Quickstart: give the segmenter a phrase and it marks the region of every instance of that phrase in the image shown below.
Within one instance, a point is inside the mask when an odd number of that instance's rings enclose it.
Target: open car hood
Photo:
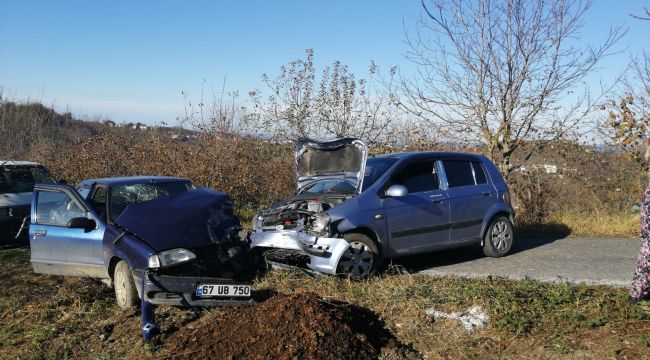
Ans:
[[[298,140],[296,151],[297,185],[297,190],[299,191],[308,184],[318,180],[333,179],[338,179],[347,180],[355,186],[357,194],[361,191],[362,184],[368,152],[366,144],[360,140],[355,138],[343,138],[325,142],[320,142],[304,139]]]
[[[116,224],[135,234],[158,252],[170,249],[179,248],[192,249],[201,246],[226,240],[232,230],[241,228],[239,220],[233,215],[232,204],[228,195],[205,188],[201,188],[128,206],[116,220]]]

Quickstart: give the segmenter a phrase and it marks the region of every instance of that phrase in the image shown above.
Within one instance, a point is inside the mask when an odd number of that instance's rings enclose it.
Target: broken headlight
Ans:
[[[189,250],[180,248],[161,252],[160,253],[149,256],[148,261],[148,267],[154,269],[159,268],[163,268],[187,262],[196,258],[196,255]]]
[[[252,221],[252,227],[253,231],[262,231],[263,224],[264,218],[262,215],[258,215],[254,217]]]
[[[312,214],[312,218],[311,225],[309,231],[317,234],[323,236],[330,236],[330,231],[329,226],[331,218],[327,214],[323,213]]]

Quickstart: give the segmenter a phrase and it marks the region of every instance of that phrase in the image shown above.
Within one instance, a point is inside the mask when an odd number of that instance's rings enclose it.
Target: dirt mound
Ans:
[[[248,307],[227,308],[217,311],[193,324],[192,329],[187,326],[166,340],[166,346],[174,358],[185,359],[208,358],[233,359],[366,359],[377,358],[384,347],[400,347],[393,335],[385,328],[383,322],[370,310],[347,303],[327,301],[323,300],[313,293],[298,293],[289,295],[278,295],[262,303]]]

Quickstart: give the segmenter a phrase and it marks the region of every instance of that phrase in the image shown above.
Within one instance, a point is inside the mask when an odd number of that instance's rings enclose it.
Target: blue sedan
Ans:
[[[101,279],[114,287],[118,305],[123,308],[134,307],[140,298],[143,303],[188,306],[226,305],[252,302],[249,283],[253,269],[247,259],[246,243],[238,237],[242,226],[234,213],[230,197],[226,194],[203,188],[197,190],[188,180],[168,177],[125,177],[85,180],[75,188],[59,184],[37,184],[34,191],[29,232],[31,251],[31,263],[35,273],[90,277]]]

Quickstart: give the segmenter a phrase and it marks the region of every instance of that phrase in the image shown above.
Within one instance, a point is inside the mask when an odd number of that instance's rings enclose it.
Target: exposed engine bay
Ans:
[[[314,270],[329,274],[336,274],[339,261],[350,245],[337,230],[339,219],[332,221],[330,210],[360,193],[362,185],[367,155],[367,145],[358,139],[346,138],[325,142],[319,142],[303,139],[296,144],[296,195],[267,209],[261,210],[253,220],[252,231],[249,238],[251,250],[257,248],[264,253],[268,262],[277,260],[281,263],[299,262]]]
[[[349,247],[348,242],[339,234],[331,223],[331,219],[327,212],[352,196],[318,197],[299,195],[269,209],[261,210],[253,221],[253,231],[250,236],[251,248],[263,248],[265,259],[271,262],[310,268],[324,273],[335,274],[340,257]]]
[[[260,211],[257,219],[259,222],[256,227],[262,231],[291,229],[304,230],[314,235],[329,236],[331,235],[329,227],[330,218],[325,212],[345,201],[348,197],[323,198],[317,197],[315,198],[291,199],[287,204]]]

